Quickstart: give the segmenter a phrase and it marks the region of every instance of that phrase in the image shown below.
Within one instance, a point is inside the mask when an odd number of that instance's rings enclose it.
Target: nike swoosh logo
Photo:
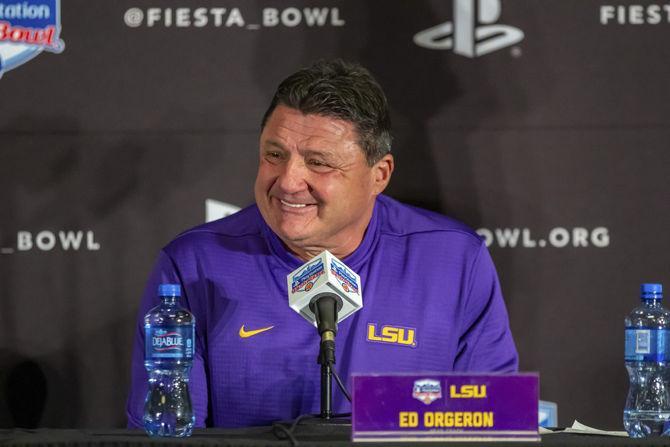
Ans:
[[[248,338],[269,330],[273,328],[275,326],[271,326],[254,330],[245,330],[245,325],[242,325],[239,330],[239,336],[242,338]]]

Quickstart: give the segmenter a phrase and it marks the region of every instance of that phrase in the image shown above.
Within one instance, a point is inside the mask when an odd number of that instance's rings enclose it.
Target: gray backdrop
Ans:
[[[362,62],[376,75],[391,101],[397,169],[388,192],[393,197],[459,218],[486,236],[500,276],[523,369],[541,374],[541,398],[558,402],[561,426],[575,419],[603,428],[619,428],[628,381],[623,364],[623,316],[636,304],[640,282],[667,280],[670,217],[667,175],[670,164],[669,13],[662,3],[597,0],[411,0],[292,0],[104,1],[64,0],[61,10],[63,54],[44,53],[0,78],[0,426],[123,427],[131,341],[139,298],[157,251],[180,231],[206,221],[206,199],[242,207],[252,202],[259,122],[277,83],[294,70],[319,58],[335,56]]]

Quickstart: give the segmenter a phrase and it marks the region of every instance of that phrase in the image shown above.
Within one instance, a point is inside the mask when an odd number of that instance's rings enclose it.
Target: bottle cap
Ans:
[[[172,296],[181,297],[181,289],[180,284],[159,284],[158,289],[158,296]]]
[[[644,299],[660,299],[663,297],[662,288],[662,284],[654,283],[643,283],[641,286],[641,297]]]

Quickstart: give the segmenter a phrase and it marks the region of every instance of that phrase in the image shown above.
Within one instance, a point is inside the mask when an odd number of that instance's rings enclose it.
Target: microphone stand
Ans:
[[[313,302],[313,309],[316,318],[318,330],[321,336],[320,350],[317,363],[321,365],[321,419],[329,420],[333,418],[332,401],[332,367],[335,363],[335,336],[337,332],[337,323],[338,304],[336,298],[331,295],[322,295]]]
[[[321,364],[321,419],[330,419],[333,417],[332,402],[332,366],[335,362],[335,346],[334,342],[335,334],[331,331],[325,331],[322,335],[322,340],[320,346],[320,353],[316,363]]]
[[[310,309],[314,312],[318,331],[321,338],[319,353],[317,362],[321,367],[321,390],[320,415],[304,415],[300,416],[292,422],[280,422],[272,425],[274,431],[275,425],[281,434],[274,433],[281,439],[286,439],[281,436],[285,436],[294,441],[293,432],[300,422],[304,422],[312,427],[330,430],[335,426],[343,427],[348,430],[351,423],[348,419],[336,419],[346,415],[338,415],[333,412],[332,386],[333,368],[335,361],[335,338],[337,331],[337,316],[341,303],[334,294],[320,294],[310,304]]]

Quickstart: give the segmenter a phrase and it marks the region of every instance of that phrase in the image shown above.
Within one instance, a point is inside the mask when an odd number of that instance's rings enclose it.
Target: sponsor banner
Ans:
[[[59,53],[64,50],[64,43],[60,38],[61,27],[60,22],[60,0],[29,0],[27,1],[0,1],[0,77],[6,72],[18,67],[29,61],[44,51]]]
[[[470,58],[482,56],[519,43],[524,39],[524,33],[521,29],[505,24],[496,23],[500,18],[502,9],[501,0],[453,0],[453,19],[419,32],[414,37],[414,43],[421,47],[436,50],[452,50],[456,54]]]
[[[226,217],[235,213],[241,209],[239,206],[224,202],[213,199],[205,199],[205,222],[210,222]]]
[[[602,405],[585,410],[566,396],[588,394],[593,380],[616,384],[620,373],[606,366],[621,355],[624,328],[612,329],[625,313],[611,301],[636,306],[640,282],[669,282],[670,272],[664,248],[670,244],[666,167],[670,94],[663,88],[669,47],[662,40],[670,22],[670,2],[610,0],[448,0],[364,2],[349,0],[258,1],[212,0],[187,2],[134,0],[118,2],[0,0],[0,57],[2,101],[0,264],[6,332],[0,370],[21,377],[23,360],[34,361],[46,375],[49,387],[42,416],[34,416],[35,426],[124,426],[123,406],[130,359],[116,356],[116,346],[131,346],[141,292],[160,248],[183,230],[230,214],[252,201],[260,119],[278,82],[293,70],[330,56],[359,61],[376,75],[391,102],[396,164],[388,195],[474,224],[494,256],[520,358],[543,372],[543,396],[558,403],[566,416],[580,411],[596,425],[613,426],[621,421],[618,393],[603,393]],[[367,343],[411,353],[429,345],[430,335],[391,315],[386,319],[359,319]],[[660,334],[639,332],[634,338],[636,350],[653,350]],[[10,400],[0,392],[0,425],[15,426]],[[553,376],[567,362],[580,362],[580,369]],[[307,281],[298,295],[314,293],[319,284]],[[352,289],[351,276],[341,273],[337,284]],[[564,330],[565,320],[590,332]],[[417,389],[417,395],[430,400],[430,386]],[[586,338],[592,355],[580,355]],[[90,375],[92,364],[101,374]],[[0,380],[0,389],[13,389]]]
[[[416,441],[479,440],[538,441],[538,409],[539,375],[532,373],[505,375],[413,375],[409,374],[383,375],[352,375],[353,389],[352,437],[353,441],[383,442],[388,441],[412,442]]]
[[[95,232],[91,230],[69,230],[42,230],[34,232],[22,230],[16,232],[15,245],[0,247],[0,254],[7,255],[18,253],[31,252],[72,251],[99,251],[102,247],[100,242],[96,239]]]
[[[670,3],[656,3],[647,5],[635,4],[630,4],[627,2],[622,2],[618,4],[609,3],[600,6],[600,25],[649,25],[670,24]]]
[[[596,227],[592,228],[580,227],[555,227],[542,235],[526,227],[504,227],[502,228],[480,228],[476,230],[479,235],[483,237],[487,247],[510,248],[586,248],[590,247],[605,248],[610,246],[610,233],[608,227]]]
[[[344,27],[346,23],[339,7],[302,7],[286,6],[281,8],[267,7],[251,10],[242,7],[200,6],[191,7],[154,7],[146,8],[132,7],[125,11],[123,19],[126,26],[132,28],[203,28],[207,27],[222,28],[234,28],[252,30],[258,30],[262,28],[294,28]]]

